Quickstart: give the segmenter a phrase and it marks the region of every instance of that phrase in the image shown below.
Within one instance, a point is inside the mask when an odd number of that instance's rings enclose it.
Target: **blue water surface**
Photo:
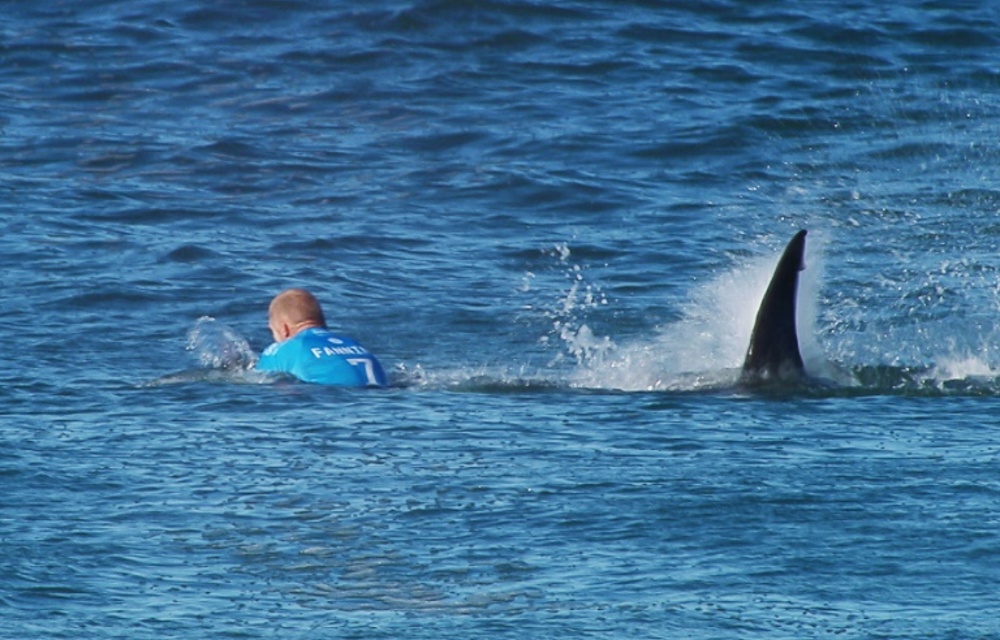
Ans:
[[[0,44],[0,265],[6,362],[0,376],[0,638],[830,638],[990,638],[999,635],[1000,583],[1000,331],[1000,179],[1000,8],[989,2],[533,2],[525,0],[393,2],[73,0],[47,3],[3,2]],[[379,356],[395,384],[381,391],[333,389],[268,379],[249,369],[270,338],[265,316],[270,297],[290,285],[312,289],[334,328],[354,336]],[[753,391],[735,385],[761,295],[784,243],[801,227],[809,230],[799,309],[800,341],[807,366],[823,384]]]

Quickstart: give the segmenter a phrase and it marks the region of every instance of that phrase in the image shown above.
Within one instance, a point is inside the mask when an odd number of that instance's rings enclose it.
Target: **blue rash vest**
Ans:
[[[284,341],[271,344],[262,354],[256,366],[259,371],[287,373],[305,382],[352,387],[387,386],[387,378],[378,360],[354,339],[331,332],[324,328],[309,328]]]

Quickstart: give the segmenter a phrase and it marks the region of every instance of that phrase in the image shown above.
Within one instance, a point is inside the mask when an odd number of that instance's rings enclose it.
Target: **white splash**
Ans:
[[[960,380],[974,378],[996,378],[1000,372],[979,356],[972,354],[958,355],[956,354],[939,359],[929,377],[933,379],[945,381],[952,380]]]
[[[661,326],[654,335],[617,346],[609,337],[595,337],[584,324],[576,331],[564,329],[560,334],[568,351],[577,358],[579,365],[572,376],[571,384],[581,387],[633,391],[656,390],[694,390],[726,387],[736,382],[746,353],[758,309],[780,255],[777,251],[751,260],[696,287],[689,301],[682,306],[680,320]],[[819,282],[822,274],[821,262],[812,256],[821,256],[821,243],[813,242],[807,253],[807,268],[800,277],[797,318],[800,347],[808,371],[825,376],[830,368],[816,337]]]
[[[249,370],[256,364],[257,356],[247,340],[232,328],[208,316],[202,316],[188,333],[186,349],[194,353],[201,366],[212,369],[235,370]]]

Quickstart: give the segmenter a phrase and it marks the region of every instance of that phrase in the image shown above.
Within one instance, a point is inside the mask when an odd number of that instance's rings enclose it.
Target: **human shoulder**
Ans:
[[[285,342],[274,342],[264,349],[262,353],[263,356],[272,356],[276,354],[284,343]]]
[[[317,341],[335,345],[356,345],[358,341],[349,336],[339,333],[327,328],[314,327],[303,331],[296,337],[302,337],[303,340]]]

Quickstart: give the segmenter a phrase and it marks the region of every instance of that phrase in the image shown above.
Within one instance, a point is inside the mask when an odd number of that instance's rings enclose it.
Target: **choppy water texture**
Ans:
[[[7,349],[0,393],[0,633],[3,638],[988,638],[1000,635],[1000,422],[999,259],[1000,9],[988,2],[302,2],[296,1],[134,2],[4,2],[0,27],[0,254]],[[278,382],[247,370],[269,339],[265,308],[273,293],[292,285],[315,289],[336,329],[352,334],[381,357],[396,384],[389,390],[365,393]],[[733,386],[761,294],[783,244],[798,228],[810,229],[799,322],[806,364],[830,384],[755,393]]]

